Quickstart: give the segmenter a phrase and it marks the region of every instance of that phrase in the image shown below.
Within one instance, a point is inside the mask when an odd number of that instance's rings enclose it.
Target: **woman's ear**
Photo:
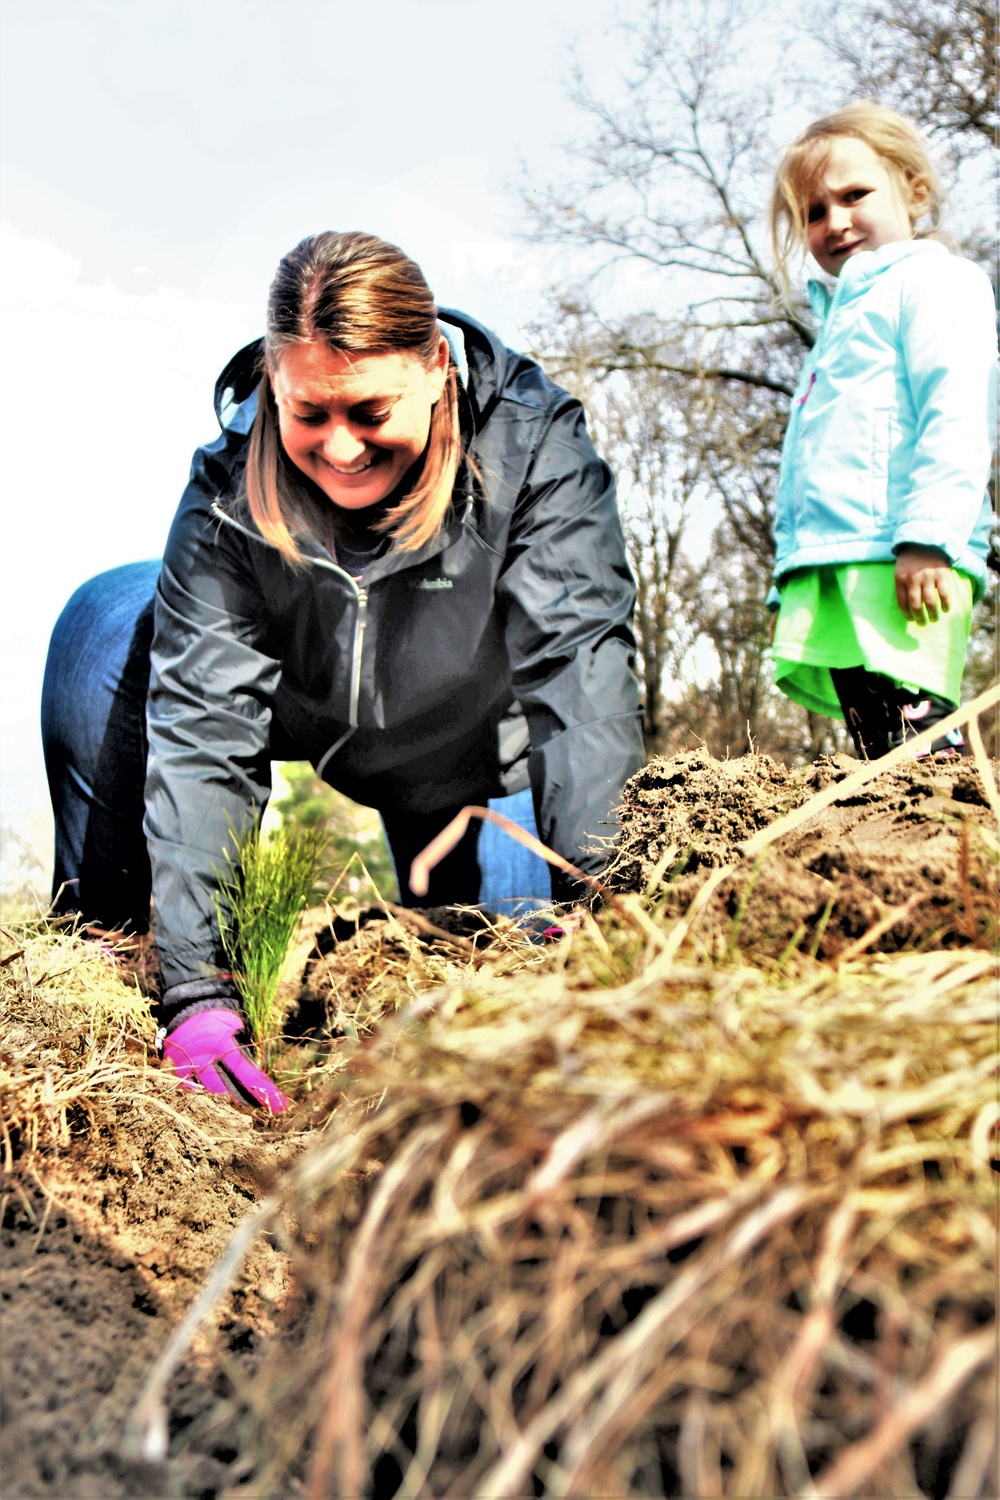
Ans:
[[[447,376],[450,358],[450,349],[446,338],[441,334],[433,361],[428,370],[428,375],[431,382],[432,396],[432,404],[438,400],[442,394]]]

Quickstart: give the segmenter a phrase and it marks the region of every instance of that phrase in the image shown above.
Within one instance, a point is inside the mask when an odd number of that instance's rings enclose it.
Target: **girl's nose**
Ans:
[[[838,233],[850,228],[851,223],[851,211],[849,206],[834,204],[829,209],[827,219],[828,233]]]
[[[323,455],[327,461],[339,467],[346,467],[360,459],[365,451],[365,443],[352,429],[350,425],[342,422],[333,424],[326,434],[323,449]]]

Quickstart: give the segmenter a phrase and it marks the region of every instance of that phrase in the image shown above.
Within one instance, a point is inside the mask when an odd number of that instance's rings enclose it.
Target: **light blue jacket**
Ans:
[[[909,240],[857,254],[846,262],[833,291],[818,281],[808,284],[813,311],[822,321],[817,341],[803,368],[786,429],[776,505],[776,585],[793,569],[836,563],[892,560],[903,543],[940,547],[952,564],[971,575],[978,598],[985,584],[991,513],[986,487],[996,429],[997,343],[993,292],[983,271],[933,240]]]

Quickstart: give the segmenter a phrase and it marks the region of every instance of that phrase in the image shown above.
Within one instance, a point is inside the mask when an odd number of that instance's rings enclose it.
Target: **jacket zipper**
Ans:
[[[367,620],[368,595],[349,574],[337,568],[350,582],[355,590],[357,606],[352,649],[351,681],[347,731],[329,746],[314,768],[322,780],[324,770],[331,759],[353,734],[358,726],[358,707],[359,703],[363,644]],[[326,566],[322,560],[316,559],[317,565]]]
[[[354,636],[351,689],[349,708],[349,724],[353,727],[357,727],[361,677],[362,649],[366,629],[368,596],[367,591],[358,587],[357,592],[357,609]]]
[[[351,679],[347,731],[329,746],[315,766],[316,773],[322,778],[323,771],[332,757],[353,734],[358,726],[358,712],[360,693],[363,645],[367,622],[368,592],[361,588],[353,576],[330,559],[306,557],[311,565],[329,570],[343,578],[355,594],[357,605],[352,647]],[[228,515],[214,500],[211,506],[213,514],[246,536],[265,546],[269,545],[263,538]]]

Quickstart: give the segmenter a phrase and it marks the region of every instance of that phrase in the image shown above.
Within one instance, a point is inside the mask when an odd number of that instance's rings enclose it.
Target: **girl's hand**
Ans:
[[[951,568],[944,553],[938,548],[913,545],[906,545],[901,549],[895,565],[895,582],[897,602],[905,618],[923,624],[925,610],[927,620],[933,622],[939,618],[939,602],[941,613],[947,613],[951,606]]]

